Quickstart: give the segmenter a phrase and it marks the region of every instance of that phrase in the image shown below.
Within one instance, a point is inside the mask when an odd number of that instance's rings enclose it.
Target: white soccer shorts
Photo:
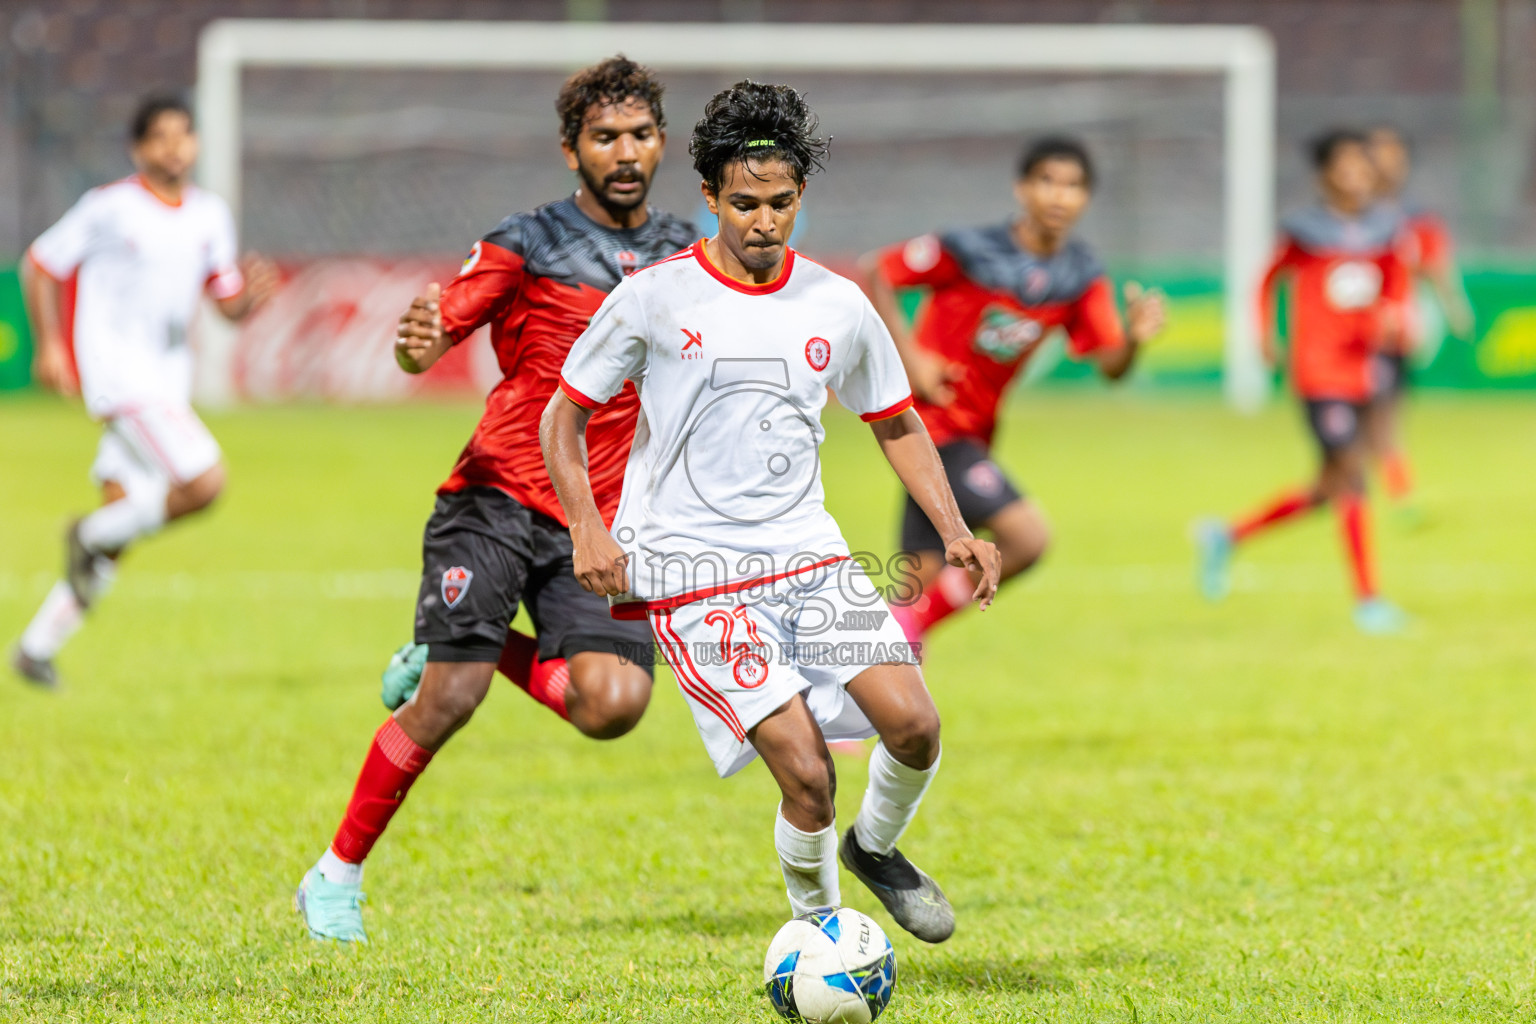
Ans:
[[[147,478],[162,480],[173,486],[189,483],[219,463],[221,456],[219,445],[202,421],[189,406],[157,402],[124,410],[108,418],[91,472],[92,479],[99,485],[111,480],[128,487],[131,481]]]
[[[847,573],[834,572],[805,587],[781,592],[779,602],[733,594],[648,613],[655,636],[691,709],[699,734],[721,778],[732,775],[758,756],[746,736],[753,727],[801,692],[827,740],[861,739],[875,734],[865,715],[846,694],[845,685],[868,667],[886,662],[917,663],[913,651],[885,603],[866,581],[851,584]]]

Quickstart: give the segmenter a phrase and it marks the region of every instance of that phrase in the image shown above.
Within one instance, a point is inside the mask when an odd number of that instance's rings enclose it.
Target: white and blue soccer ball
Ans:
[[[765,960],[764,977],[768,995],[776,1011],[786,1020],[811,1024],[867,1024],[880,1016],[893,994],[897,968],[894,949],[881,928],[873,920],[855,910],[844,908],[816,912],[788,921],[772,940]]]

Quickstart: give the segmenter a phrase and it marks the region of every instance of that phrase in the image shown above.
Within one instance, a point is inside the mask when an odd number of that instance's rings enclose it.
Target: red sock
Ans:
[[[967,604],[975,589],[967,570],[946,565],[935,578],[910,605],[895,610],[897,619],[911,641],[918,639],[939,622]]]
[[[1382,457],[1383,480],[1389,497],[1395,501],[1403,501],[1410,497],[1413,489],[1411,472],[1405,455],[1399,451],[1393,451]]]
[[[509,630],[497,668],[515,684],[564,719],[569,720],[565,699],[565,691],[570,677],[565,658],[556,658],[543,662],[538,661],[538,647],[536,639],[514,630]]]
[[[402,802],[415,780],[431,760],[433,753],[416,744],[391,716],[377,731],[359,776],[343,820],[331,844],[331,849],[340,859],[349,863],[362,863]]]
[[[1366,600],[1377,595],[1373,561],[1370,552],[1368,524],[1365,501],[1357,496],[1349,495],[1340,498],[1336,503],[1338,517],[1343,537],[1356,595],[1359,600]]]
[[[1320,503],[1314,491],[1302,490],[1284,494],[1249,516],[1232,523],[1231,535],[1234,542],[1241,542],[1256,533],[1287,519],[1311,510]]]

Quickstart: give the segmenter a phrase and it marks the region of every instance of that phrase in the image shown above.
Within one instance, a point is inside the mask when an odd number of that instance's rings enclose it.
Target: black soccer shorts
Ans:
[[[1331,456],[1353,445],[1359,437],[1366,406],[1362,403],[1339,399],[1307,399],[1304,404],[1310,429],[1325,456]]]
[[[1406,356],[1392,353],[1377,353],[1372,357],[1371,370],[1372,401],[1385,400],[1399,397],[1405,393],[1410,382],[1410,372]]]
[[[541,661],[586,652],[614,653],[652,672],[655,649],[648,622],[613,620],[606,597],[585,591],[574,577],[569,530],[550,517],[529,509],[494,487],[471,487],[459,492],[440,495],[424,532],[422,581],[416,609],[415,642],[429,645],[429,661],[498,662],[509,624],[524,600],[535,625]]]
[[[941,445],[938,450],[949,483],[966,524],[974,530],[980,527],[1005,507],[1023,496],[991,458],[985,447],[975,441],[961,440]],[[902,549],[907,552],[942,551],[944,546],[941,536],[917,503],[909,495],[906,500],[901,535]]]

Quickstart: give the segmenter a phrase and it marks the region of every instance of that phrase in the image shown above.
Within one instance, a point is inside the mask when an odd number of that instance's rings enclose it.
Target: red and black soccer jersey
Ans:
[[[539,438],[539,419],[553,392],[568,352],[606,296],[627,275],[691,245],[698,237],[691,223],[655,209],[638,229],[612,229],[595,224],[568,198],[508,217],[473,247],[457,277],[444,289],[440,303],[444,327],[457,344],[487,322],[503,377],[487,398],[486,411],[439,494],[456,492],[475,485],[499,488],[523,505],[567,524],[544,465]],[[591,417],[587,432],[589,468],[594,495],[605,522],[611,522],[618,501],[639,407],[634,388],[630,387]]]
[[[927,287],[932,294],[918,314],[913,333],[914,344],[964,369],[964,375],[952,383],[954,399],[942,407],[918,399],[915,404],[936,445],[969,438],[989,446],[1003,392],[1051,330],[1059,326],[1067,331],[1070,353],[1079,358],[1124,344],[1123,327],[1103,267],[1085,244],[1073,238],[1051,255],[1041,255],[1022,250],[1014,240],[1011,223],[920,237],[884,251],[880,262],[883,274],[894,287]]]
[[[1273,323],[1276,287],[1282,276],[1292,280],[1289,326],[1290,366],[1293,386],[1302,398],[1364,402],[1372,393],[1371,356],[1384,345],[1384,312],[1402,303],[1408,292],[1408,271],[1398,252],[1402,220],[1396,208],[1378,204],[1356,218],[1346,218],[1320,204],[1295,211],[1281,218],[1281,242],[1260,287],[1262,324]]]

